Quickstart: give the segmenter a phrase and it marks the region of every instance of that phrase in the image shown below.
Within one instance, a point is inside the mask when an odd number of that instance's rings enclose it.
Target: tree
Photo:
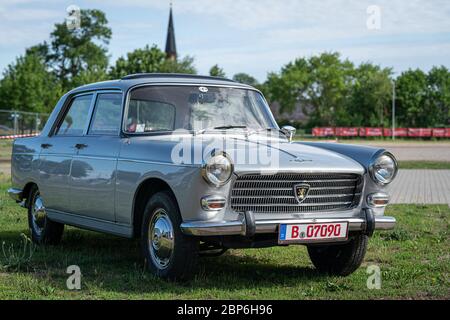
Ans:
[[[233,80],[238,82],[241,83],[256,87],[257,86],[259,85],[258,81],[255,78],[248,74],[244,73],[238,73],[233,76]]]
[[[436,110],[436,117],[435,121],[434,126],[446,126],[450,124],[450,72],[446,67],[442,66],[440,67],[433,67],[429,72],[427,76],[428,92],[427,96],[427,100],[432,110]]]
[[[155,45],[151,47],[147,45],[142,49],[137,49],[127,54],[127,57],[120,57],[116,62],[115,66],[112,67],[110,71],[110,76],[113,78],[120,78],[128,74],[139,73],[167,72],[172,73],[182,73],[195,74],[196,71],[193,65],[193,58],[189,57],[186,57],[179,61],[175,60],[166,59],[166,54]]]
[[[435,105],[429,104],[427,100],[428,96],[428,91],[427,76],[422,70],[416,69],[418,70],[409,70],[402,73],[398,78],[396,82],[396,111],[398,124],[402,126],[419,127],[427,127],[435,123],[437,114]]]
[[[392,100],[392,83],[390,79],[392,72],[390,68],[385,68],[369,63],[363,63],[356,68],[355,73],[355,77],[351,89],[351,95],[348,107],[348,112],[351,118],[351,126],[381,126],[388,127],[391,123],[390,117],[391,111],[390,104]]]
[[[108,64],[107,48],[104,46],[108,44],[112,34],[111,30],[107,25],[108,22],[104,13],[99,10],[81,10],[81,28],[72,30],[68,29],[65,23],[59,23],[55,24],[55,28],[50,37],[51,41],[50,45],[45,43],[33,48],[33,50],[38,51],[45,55],[47,64],[61,82],[65,89],[69,89],[73,86],[72,82],[84,72],[88,72],[92,75],[92,70],[97,70],[96,72],[103,75],[102,71],[106,72]]]
[[[225,78],[227,76],[222,68],[220,68],[217,64],[212,67],[211,68],[209,72],[210,76],[221,77]]]
[[[0,82],[0,109],[4,109],[44,113],[50,113],[51,111],[62,94],[62,89],[54,74],[47,71],[45,63],[40,55],[35,52],[30,51],[23,56],[17,58],[15,63],[9,65],[3,74],[3,78]]]
[[[281,106],[281,112],[288,111],[292,111],[299,105],[302,107],[304,112],[310,115],[309,126],[322,125],[347,125],[351,123],[351,118],[346,110],[351,86],[353,79],[354,68],[352,63],[347,60],[341,61],[339,53],[324,53],[318,56],[314,56],[308,59],[300,58],[284,66],[279,74],[273,73],[269,74],[265,89],[269,94],[270,100],[279,102]],[[309,113],[307,109],[312,109]]]

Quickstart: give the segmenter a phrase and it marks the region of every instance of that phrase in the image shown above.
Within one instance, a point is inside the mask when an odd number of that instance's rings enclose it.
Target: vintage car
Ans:
[[[376,229],[392,229],[396,220],[383,214],[389,199],[385,188],[397,175],[397,163],[393,155],[383,149],[334,143],[292,141],[296,130],[292,127],[279,128],[261,92],[250,86],[222,78],[176,74],[134,74],[115,81],[100,82],[76,88],[61,98],[39,136],[14,140],[12,157],[12,188],[8,190],[11,197],[27,209],[32,240],[38,244],[57,244],[62,238],[64,224],[129,238],[140,237],[143,256],[150,271],[161,278],[182,279],[192,276],[199,256],[220,254],[231,248],[256,248],[297,244],[306,245],[313,264],[320,271],[337,275],[348,275],[359,267],[364,257],[369,238]]]

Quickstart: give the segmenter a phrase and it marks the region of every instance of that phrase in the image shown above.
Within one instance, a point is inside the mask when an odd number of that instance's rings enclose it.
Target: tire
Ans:
[[[39,245],[46,244],[57,245],[61,240],[64,229],[64,224],[58,223],[50,220],[47,215],[45,209],[44,204],[37,186],[33,186],[30,191],[27,203],[28,215],[28,221],[32,242]]]
[[[195,274],[199,255],[199,242],[196,238],[187,236],[183,234],[180,228],[182,221],[178,207],[170,192],[165,191],[154,194],[146,205],[144,213],[141,234],[141,246],[143,255],[147,266],[150,272],[158,277],[169,280],[186,280],[191,278]]]
[[[359,268],[364,258],[366,252],[368,241],[368,236],[359,233],[352,236],[347,244],[337,245],[308,246],[308,252],[311,260],[315,267],[321,272],[333,275],[344,276],[349,275]]]

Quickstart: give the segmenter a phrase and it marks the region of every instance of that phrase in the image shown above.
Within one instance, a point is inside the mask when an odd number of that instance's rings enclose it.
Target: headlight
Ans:
[[[208,183],[217,187],[225,185],[230,179],[234,170],[232,162],[228,155],[224,152],[213,152],[211,156],[205,163],[202,168],[202,173],[203,177]]]
[[[398,169],[397,161],[393,155],[388,152],[384,152],[376,158],[371,164],[369,168],[369,172],[372,179],[377,183],[381,185],[386,185],[393,181],[397,173]]]

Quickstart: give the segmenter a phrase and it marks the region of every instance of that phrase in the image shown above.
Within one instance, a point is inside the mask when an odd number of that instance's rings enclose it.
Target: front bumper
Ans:
[[[277,233],[280,224],[324,223],[348,222],[349,226],[349,231],[361,231],[371,235],[374,230],[389,230],[395,228],[396,220],[394,217],[384,216],[374,216],[370,209],[366,209],[362,217],[346,218],[315,218],[295,219],[263,220],[254,220],[252,214],[247,212],[241,215],[239,220],[222,222],[211,222],[195,221],[185,222],[181,224],[181,231],[187,235],[200,236],[218,236],[233,235],[250,236],[254,234]]]

